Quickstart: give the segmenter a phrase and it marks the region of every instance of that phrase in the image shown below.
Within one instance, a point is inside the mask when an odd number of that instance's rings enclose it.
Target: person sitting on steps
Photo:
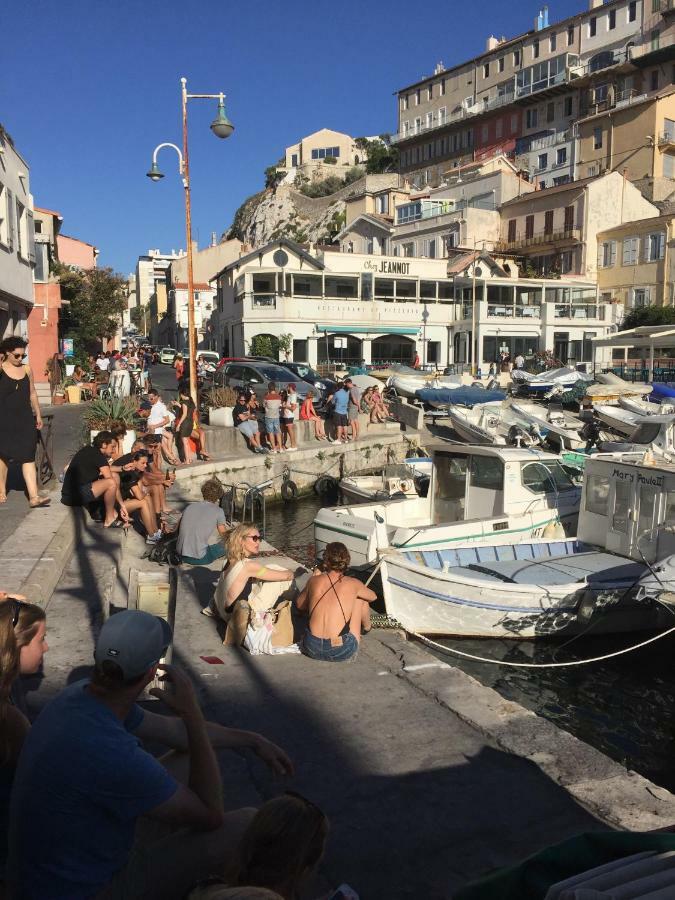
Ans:
[[[101,431],[94,438],[91,445],[84,446],[75,454],[66,471],[62,488],[61,501],[64,505],[74,507],[83,506],[90,507],[99,500],[103,500],[104,510],[103,527],[118,527],[128,526],[129,518],[127,510],[121,495],[119,476],[112,472],[110,465],[110,454],[114,445],[114,438],[110,431]],[[119,518],[115,511],[116,503],[119,509]]]
[[[336,662],[352,660],[358,652],[361,636],[371,630],[369,604],[376,600],[376,594],[357,579],[344,575],[350,564],[350,555],[345,545],[339,542],[328,543],[324,552],[322,569],[310,578],[305,588],[296,599],[297,608],[309,615],[309,626],[300,645],[303,653],[313,659]]]
[[[185,508],[180,522],[177,546],[177,551],[181,556],[182,561],[190,565],[207,565],[226,554],[222,539],[228,532],[225,514],[219,504],[224,492],[220,482],[213,478],[204,482],[200,488],[204,500],[191,503]],[[210,545],[209,540],[215,529],[222,540]]]

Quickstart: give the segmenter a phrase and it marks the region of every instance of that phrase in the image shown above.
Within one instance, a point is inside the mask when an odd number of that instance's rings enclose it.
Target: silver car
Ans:
[[[283,367],[270,363],[250,360],[227,363],[217,372],[214,378],[215,387],[230,386],[236,390],[250,387],[255,393],[260,402],[267,392],[269,382],[274,382],[278,390],[287,389],[290,382],[295,384],[299,399],[303,400],[310,386],[299,378],[295,378],[291,372]]]

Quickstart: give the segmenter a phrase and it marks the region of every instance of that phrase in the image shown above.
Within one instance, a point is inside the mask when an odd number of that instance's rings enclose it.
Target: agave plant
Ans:
[[[98,398],[91,401],[83,412],[83,421],[89,430],[108,430],[113,423],[121,423],[129,428],[133,428],[138,408],[137,401],[130,397],[113,397],[108,399]]]
[[[237,399],[237,395],[233,388],[228,386],[212,388],[206,393],[205,398],[206,405],[210,408],[234,407]]]

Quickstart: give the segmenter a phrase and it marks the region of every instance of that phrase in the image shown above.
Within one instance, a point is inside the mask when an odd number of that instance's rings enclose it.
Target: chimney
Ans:
[[[589,0],[589,10],[593,10],[603,6],[603,0]]]
[[[493,50],[499,46],[499,41],[494,35],[490,35],[486,42],[486,51],[484,52],[489,52]]]
[[[434,69],[434,75],[436,75],[440,74],[446,70],[442,61],[439,61],[436,65]]]
[[[217,238],[216,233],[214,230],[211,235],[211,247],[215,247],[217,243]]]

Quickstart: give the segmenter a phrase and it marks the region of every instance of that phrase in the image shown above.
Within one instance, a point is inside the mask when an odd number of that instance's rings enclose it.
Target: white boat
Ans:
[[[628,411],[641,416],[663,415],[675,413],[675,406],[671,404],[657,403],[633,397],[629,397],[619,396],[618,403],[620,407]]]
[[[500,401],[483,404],[479,404],[470,409],[456,406],[449,406],[448,415],[453,429],[460,438],[470,444],[525,446],[532,446],[542,443],[543,437],[537,426],[523,421],[513,414],[511,406]]]
[[[636,428],[646,416],[629,411],[619,406],[608,404],[594,404],[593,409],[598,418],[606,425],[613,430],[623,435],[628,436],[634,432]]]
[[[402,365],[396,365],[391,367],[395,372],[386,380],[386,386],[403,397],[414,398],[416,391],[426,387],[452,389],[462,386],[461,375],[438,375]]]
[[[620,438],[611,441],[603,440],[599,445],[600,452],[619,452],[623,453],[651,451],[660,455],[671,456],[675,455],[675,414],[657,415],[644,417],[629,436]]]
[[[513,399],[510,403],[510,407],[513,413],[525,422],[537,426],[550,443],[557,445],[562,449],[573,450],[583,448],[586,442],[580,437],[580,431],[583,427],[583,423],[576,417],[555,406],[549,407],[530,401]]]
[[[318,511],[314,520],[314,538],[318,554],[322,553],[327,543],[338,541],[346,543],[354,567],[370,566],[376,562],[381,552],[389,548],[432,549],[442,544],[510,544],[548,535],[575,533],[580,492],[555,455],[537,450],[509,447],[454,445],[443,443],[432,449],[433,472],[427,497],[409,497],[376,503],[325,507]]]
[[[588,383],[593,381],[592,376],[567,367],[548,370],[537,374],[533,374],[517,369],[512,370],[511,375],[512,380],[517,388],[539,395],[544,395],[555,389],[568,389],[580,381]]]
[[[587,459],[577,538],[565,540],[525,540],[505,546],[496,542],[468,545],[443,540],[421,548],[411,545],[386,551],[382,557],[381,574],[387,613],[413,633],[499,638],[509,637],[532,638],[579,633],[591,628],[594,635],[671,626],[675,593],[675,466],[671,461],[658,465],[648,464],[648,454],[642,453],[598,455]]]
[[[433,466],[431,458],[409,458],[399,465],[386,466],[380,474],[347,476],[340,481],[338,486],[341,496],[346,503],[355,504],[405,497],[414,498],[427,491]]]

